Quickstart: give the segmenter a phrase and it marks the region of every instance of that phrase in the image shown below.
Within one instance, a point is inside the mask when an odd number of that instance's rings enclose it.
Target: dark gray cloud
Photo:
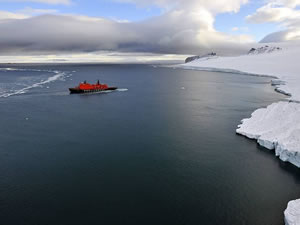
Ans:
[[[18,19],[12,19],[0,20],[0,54],[31,54],[38,53],[42,54],[61,53],[75,53],[103,51],[134,52],[145,52],[169,54],[201,54],[210,51],[216,51],[226,54],[242,53],[250,47],[246,43],[252,43],[252,39],[245,35],[230,35],[216,31],[214,28],[214,18],[216,13],[216,8],[219,8],[219,12],[236,11],[245,0],[231,0],[232,7],[223,8],[228,2],[223,0],[218,3],[213,12],[209,8],[213,8],[214,3],[207,4],[206,8],[198,5],[196,1],[192,1],[184,7],[184,1],[179,1],[177,7],[167,11],[163,15],[139,22],[121,22],[100,18],[95,18],[73,15],[44,15]]]

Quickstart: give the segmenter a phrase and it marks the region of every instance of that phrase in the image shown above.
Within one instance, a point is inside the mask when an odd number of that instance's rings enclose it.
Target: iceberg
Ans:
[[[299,210],[300,206],[300,199],[298,200],[290,201],[288,204],[288,206],[284,213],[285,217],[285,224],[288,225],[299,225],[300,223],[300,214]]]

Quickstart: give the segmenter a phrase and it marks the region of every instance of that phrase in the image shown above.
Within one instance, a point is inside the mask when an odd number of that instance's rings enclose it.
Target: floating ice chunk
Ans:
[[[285,220],[285,224],[288,225],[300,225],[300,199],[297,200],[291,201],[290,201],[287,208],[284,212]]]

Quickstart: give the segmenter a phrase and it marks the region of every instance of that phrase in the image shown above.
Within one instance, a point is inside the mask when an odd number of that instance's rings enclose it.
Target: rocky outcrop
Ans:
[[[257,54],[270,53],[277,51],[281,51],[283,49],[279,47],[270,46],[266,45],[265,46],[258,48],[251,48],[248,53],[248,55],[253,55]]]
[[[185,63],[188,63],[198,59],[210,57],[216,56],[217,54],[213,52],[211,53],[200,56],[193,56],[186,58]]]

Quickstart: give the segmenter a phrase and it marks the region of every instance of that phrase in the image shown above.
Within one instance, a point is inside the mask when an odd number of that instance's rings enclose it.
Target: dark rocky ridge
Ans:
[[[198,59],[203,58],[214,56],[218,55],[217,54],[213,52],[200,56],[193,56],[186,58],[185,63],[188,63]]]
[[[279,51],[283,49],[279,47],[265,45],[265,46],[258,48],[252,48],[249,50],[248,55],[260,54],[267,53],[271,53],[275,51]]]

